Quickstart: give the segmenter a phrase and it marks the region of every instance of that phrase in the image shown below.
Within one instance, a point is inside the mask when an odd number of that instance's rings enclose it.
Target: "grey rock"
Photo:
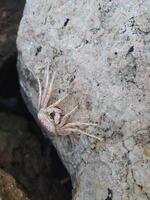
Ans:
[[[150,154],[149,138],[150,124],[150,66],[149,64],[150,56],[149,52],[150,48],[149,39],[150,41],[150,16],[149,12],[150,2],[141,0],[108,1],[100,0],[53,1],[33,0],[28,0],[24,12],[19,29],[17,41],[18,51],[18,69],[20,77],[20,82],[22,94],[30,110],[36,118],[37,111],[38,89],[36,80],[31,71],[38,76],[44,86],[44,81],[43,76],[46,60],[51,61],[50,72],[57,70],[57,76],[55,80],[51,102],[58,99],[67,92],[71,94],[69,100],[62,105],[62,109],[66,111],[70,110],[76,103],[80,103],[80,108],[70,120],[75,121],[93,122],[99,124],[101,128],[87,128],[87,132],[106,138],[104,142],[100,142],[86,137],[82,135],[79,140],[75,139],[73,135],[68,137],[51,137],[52,141],[71,176],[74,187],[74,199],[79,200],[89,200],[93,199],[98,200],[108,200],[112,199],[119,200],[136,200],[146,200],[150,198],[150,187],[149,183],[150,175],[150,166],[149,162]]]

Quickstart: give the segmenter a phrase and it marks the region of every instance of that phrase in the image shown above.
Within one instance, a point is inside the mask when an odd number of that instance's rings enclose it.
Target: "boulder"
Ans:
[[[70,97],[59,107],[66,112],[70,111],[78,103],[80,107],[70,120],[72,123],[77,121],[84,122],[97,123],[98,127],[88,126],[84,131],[104,139],[100,141],[81,134],[78,140],[73,134],[65,137],[59,136],[58,137],[48,136],[52,141],[57,150],[59,155],[71,176],[74,189],[73,194],[73,200],[109,200],[113,199],[118,200],[142,200],[148,200],[150,197],[150,165],[149,161],[150,157],[149,135],[150,129],[150,82],[149,47],[150,29],[149,23],[150,17],[149,10],[150,2],[138,0],[131,1],[127,0],[122,1],[98,0],[86,1],[88,0],[65,1],[67,0],[59,1],[27,0],[22,20],[19,29],[17,41],[18,55],[18,70],[20,78],[21,92],[28,107],[33,116],[37,119],[38,86],[36,76],[40,79],[42,86],[44,86],[44,72],[47,65],[47,60],[50,64],[50,77],[54,71],[57,71],[52,93],[50,104],[62,97],[64,94],[69,93]]]

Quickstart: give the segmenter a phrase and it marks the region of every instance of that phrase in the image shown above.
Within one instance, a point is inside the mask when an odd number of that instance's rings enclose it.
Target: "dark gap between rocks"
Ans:
[[[16,46],[16,38],[19,22],[22,16],[25,0],[1,0],[0,3],[0,199],[9,200],[15,199],[16,200],[21,200],[26,199],[21,197],[19,192],[17,193],[14,185],[9,177],[12,175],[16,182],[18,188],[25,192],[28,197],[32,200],[70,200],[72,187],[69,175],[63,165],[58,156],[56,151],[49,140],[43,136],[42,132],[29,112],[21,96],[17,71],[16,66],[17,59]],[[8,192],[7,187],[11,184],[12,190]],[[40,46],[38,50],[40,52]],[[7,178],[7,185],[6,181]]]
[[[54,148],[48,139],[43,136],[42,133],[31,115],[28,111],[20,93],[18,77],[16,66],[17,54],[15,53],[6,60],[0,70],[0,117],[4,116],[1,122],[0,127],[0,131],[4,131],[8,131],[3,140],[0,138],[0,143],[3,143],[2,147],[6,145],[8,148],[0,148],[0,168],[11,174],[15,179],[18,185],[27,195],[30,199],[35,200],[60,200],[70,200],[72,187],[69,175],[60,160]],[[11,119],[15,119],[21,118],[21,123],[25,124],[27,133],[26,133],[21,136],[17,133],[18,132],[23,130],[15,130],[17,132],[12,136],[11,130],[8,130],[9,123],[11,126]],[[9,120],[3,123],[4,119]],[[12,125],[16,126],[17,121]],[[6,126],[3,124],[6,123]]]

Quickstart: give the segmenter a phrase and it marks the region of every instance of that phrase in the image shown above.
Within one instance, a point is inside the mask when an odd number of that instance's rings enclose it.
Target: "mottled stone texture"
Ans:
[[[118,200],[148,200],[150,197],[150,165],[149,161],[150,155],[149,137],[150,127],[150,66],[148,62],[150,59],[150,47],[149,43],[150,37],[150,16],[149,11],[150,5],[150,1],[138,0],[112,0],[48,0],[28,0],[25,9],[23,17],[21,22],[17,40],[19,56],[18,57],[18,68],[20,76],[20,82],[23,96],[32,113],[36,114],[38,91],[36,80],[30,71],[32,70],[41,80],[44,84],[43,74],[45,66],[45,60],[50,60],[51,64],[50,68],[51,72],[57,69],[57,76],[55,80],[52,97],[52,101],[56,100],[68,92],[70,93],[70,98],[60,106],[66,111],[70,110],[78,101],[80,104],[80,110],[72,117],[71,121],[86,121],[95,122],[100,124],[100,128],[86,128],[89,133],[98,135],[106,139],[103,143],[86,137],[82,135],[78,141],[74,136],[66,137],[54,137],[52,140],[71,176],[74,187],[74,200],[109,200],[113,199]]]
[[[15,180],[12,176],[1,169],[0,170],[0,199],[3,200],[3,199],[6,200],[30,200],[26,197],[25,193],[18,188]]]

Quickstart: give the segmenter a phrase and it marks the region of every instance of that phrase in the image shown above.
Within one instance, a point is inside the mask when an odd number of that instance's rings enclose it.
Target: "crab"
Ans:
[[[81,133],[89,137],[102,141],[102,138],[100,138],[94,135],[92,135],[86,132],[81,129],[87,126],[97,126],[99,125],[93,123],[75,122],[68,122],[69,118],[74,114],[79,107],[79,104],[75,105],[72,110],[65,114],[64,114],[62,109],[58,105],[65,100],[69,95],[70,94],[67,94],[62,97],[55,102],[50,105],[49,104],[50,99],[51,97],[54,80],[56,75],[56,71],[54,72],[53,72],[51,80],[50,81],[50,77],[49,66],[47,66],[45,72],[45,83],[42,92],[42,87],[39,78],[37,78],[38,86],[39,90],[38,91],[38,110],[37,117],[40,124],[44,129],[48,135],[55,136],[61,136],[73,134],[77,134],[78,137]]]

